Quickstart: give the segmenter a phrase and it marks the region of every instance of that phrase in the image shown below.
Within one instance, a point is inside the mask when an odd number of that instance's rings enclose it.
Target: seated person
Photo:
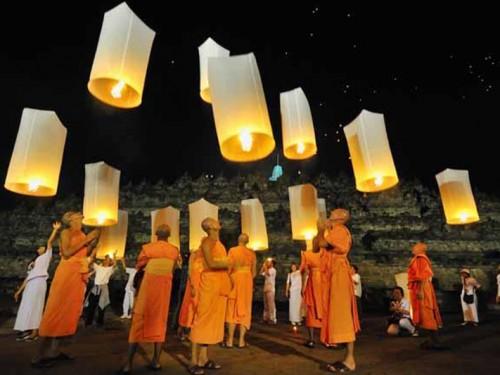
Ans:
[[[388,321],[387,334],[393,336],[401,335],[407,332],[413,336],[418,336],[417,331],[411,319],[410,314],[410,306],[408,300],[404,296],[404,292],[402,288],[398,286],[393,288],[392,293],[392,298],[390,306],[390,310],[392,314]]]

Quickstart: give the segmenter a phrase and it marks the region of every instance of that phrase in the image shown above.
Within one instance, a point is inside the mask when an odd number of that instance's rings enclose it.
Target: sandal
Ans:
[[[195,375],[204,375],[204,370],[199,366],[196,365],[191,367],[188,370],[190,374]]]
[[[205,369],[217,370],[222,368],[222,366],[211,360],[209,360],[201,367]]]
[[[355,369],[352,369],[346,366],[343,362],[338,361],[330,365],[329,363],[327,366],[327,370],[331,372],[338,372],[342,373],[351,372],[355,371]]]
[[[312,341],[306,341],[308,342],[304,343],[304,347],[305,346],[309,348],[313,348],[315,347],[315,343]]]
[[[230,346],[226,344],[228,343],[224,342],[222,342],[218,345],[220,345],[220,347],[228,349],[232,349],[234,346],[232,345]]]

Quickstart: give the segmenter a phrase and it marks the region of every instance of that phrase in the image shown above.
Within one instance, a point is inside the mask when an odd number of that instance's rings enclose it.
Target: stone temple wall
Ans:
[[[258,253],[259,264],[266,256],[273,256],[278,261],[277,299],[284,301],[284,284],[290,262],[299,262],[302,243],[291,240],[287,186],[311,181],[318,189],[318,196],[326,199],[328,211],[338,206],[348,208],[352,215],[351,228],[354,243],[350,260],[359,267],[364,287],[365,306],[374,309],[383,308],[388,288],[394,285],[394,274],[406,270],[411,244],[418,240],[424,240],[429,246],[429,254],[434,264],[436,281],[443,304],[452,310],[459,308],[457,292],[460,287],[459,269],[465,266],[472,269],[473,274],[483,285],[483,299],[491,298],[496,266],[500,263],[500,199],[476,191],[475,196],[481,219],[480,223],[466,226],[452,227],[445,224],[437,189],[431,190],[416,181],[402,180],[398,186],[386,192],[365,195],[356,191],[352,178],[341,175],[329,177],[322,175],[310,178],[303,175],[293,179],[285,175],[276,182],[270,182],[263,175],[253,174],[227,179],[222,176],[211,178],[204,176],[194,179],[185,175],[169,185],[163,182],[130,184],[121,187],[120,208],[129,211],[129,231],[127,243],[127,258],[132,263],[142,243],[148,242],[150,233],[150,211],[171,205],[181,210],[181,249],[187,252],[188,232],[187,204],[203,197],[219,207],[219,217],[223,224],[222,240],[228,248],[235,245],[240,227],[239,203],[242,199],[259,198],[264,206],[271,250]],[[50,231],[50,224],[68,210],[82,209],[82,197],[61,195],[53,199],[28,199],[13,210],[0,212],[0,239],[2,246],[0,253],[0,293],[12,293],[12,289],[25,274],[26,266],[37,246],[43,245]],[[260,296],[263,278],[257,277],[255,295]],[[121,285],[120,274],[114,283]],[[50,270],[56,266],[57,256]]]

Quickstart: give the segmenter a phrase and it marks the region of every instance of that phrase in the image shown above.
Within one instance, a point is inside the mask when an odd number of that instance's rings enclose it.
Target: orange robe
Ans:
[[[67,259],[61,258],[60,262],[56,270],[51,286],[45,310],[40,324],[39,333],[41,337],[60,337],[74,335],[77,329],[79,319],[81,315],[83,306],[85,291],[89,270],[87,258],[87,246],[83,247]],[[70,246],[82,241],[85,239],[85,234],[81,231],[72,231],[70,234]]]
[[[201,255],[201,250],[195,250],[190,254],[189,263],[189,276],[186,283],[185,291],[179,315],[178,323],[182,327],[191,328],[194,317],[194,313],[198,300],[199,293],[195,291],[195,298],[192,297],[192,287],[196,291],[198,290],[201,276],[201,272],[203,269],[203,259]]]
[[[306,251],[302,252],[301,267],[300,266],[302,272],[308,272],[304,293],[303,301],[306,306],[306,326],[310,328],[321,328],[322,324],[323,306],[322,297],[322,278],[320,270],[322,252],[315,253],[311,251]]]
[[[204,344],[215,344],[223,341],[224,331],[224,325],[227,297],[231,289],[231,282],[227,270],[215,270],[208,268],[205,258],[204,261],[204,268],[201,274],[200,283],[198,291],[199,297],[190,334],[190,338],[193,343]],[[220,241],[214,241],[210,239],[206,239],[203,241],[210,241],[213,245],[211,249],[213,259],[226,257],[226,249]],[[201,254],[204,258],[203,250],[200,250]]]
[[[145,273],[139,289],[137,297],[133,308],[132,321],[129,334],[129,343],[146,342],[164,342],[165,340],[168,315],[172,284],[172,273],[173,267],[168,266],[169,260],[175,262],[179,256],[179,251],[176,247],[165,241],[156,241],[143,246],[138,258],[136,268],[139,269],[145,267]]]
[[[242,246],[238,246],[230,249],[229,254],[230,261],[233,266],[230,271],[230,275],[233,287],[228,297],[225,320],[227,323],[240,324],[244,326],[248,331],[251,325],[252,309],[253,287],[253,276],[252,271],[256,263],[256,257],[254,251]]]
[[[439,310],[433,285],[431,280],[433,275],[430,259],[424,254],[420,254],[413,257],[408,268],[408,286],[413,314],[412,319],[416,326],[429,330],[436,330],[442,325],[442,321]],[[423,301],[417,298],[420,283],[423,283],[422,289],[423,295]]]
[[[326,309],[323,313],[325,317],[323,321],[325,331],[322,336],[327,344],[347,343],[355,341],[356,334],[360,329],[356,302],[351,275],[351,267],[347,257],[352,245],[352,241],[350,233],[346,226],[339,224],[335,224],[326,237],[327,242],[333,247],[329,256],[328,268],[326,275],[329,279],[329,298],[326,304]]]

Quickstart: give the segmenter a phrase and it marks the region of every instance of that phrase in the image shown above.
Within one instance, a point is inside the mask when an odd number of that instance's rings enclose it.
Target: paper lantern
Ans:
[[[364,110],[348,125],[344,127],[344,131],[347,141],[355,178],[357,191],[366,192],[378,192],[395,186],[398,182],[398,178],[391,152],[389,142],[387,136],[383,114],[375,113]]]
[[[157,237],[155,233],[158,227],[163,224],[167,224],[170,228],[171,232],[169,239],[169,242],[178,248],[180,248],[180,211],[172,206],[168,206],[168,207],[161,209],[156,210],[151,212],[151,242],[157,241]]]
[[[290,206],[292,237],[295,240],[312,240],[317,233],[318,208],[317,197],[317,192],[314,186],[310,184],[303,185],[299,185],[288,187]]]
[[[203,100],[208,103],[211,103],[211,97],[208,76],[208,59],[211,57],[229,57],[230,51],[224,48],[218,44],[212,39],[208,38],[203,44],[198,47],[199,56],[200,74],[200,95]]]
[[[6,180],[4,185],[6,189],[20,194],[36,196],[54,196],[57,191],[60,171],[67,131],[59,119],[55,112],[28,108],[23,108],[20,125],[7,173]]]
[[[404,292],[404,297],[407,299],[410,306],[410,316],[413,316],[412,312],[411,301],[408,288],[408,276],[407,272],[403,272],[394,275],[395,277],[396,285],[402,288]]]
[[[327,220],[327,215],[326,202],[324,198],[319,198],[317,199],[318,205],[318,218],[323,220]]]
[[[115,225],[118,220],[119,186],[120,176],[120,171],[108,165],[104,161],[85,165],[85,183],[83,209],[84,218],[83,223],[90,226],[108,226]]]
[[[199,200],[190,204],[189,205],[189,247],[191,251],[195,250],[199,248],[203,237],[208,236],[203,230],[201,226],[202,221],[207,218],[212,218],[218,220],[218,207],[214,205],[202,198]]]
[[[280,103],[282,123],[283,149],[285,157],[289,159],[300,160],[306,159],[315,155],[317,151],[315,134],[314,130],[313,121],[309,104],[306,96],[301,88],[297,88],[280,94]]]
[[[248,247],[256,251],[261,250],[268,250],[268,238],[265,217],[263,207],[259,199],[248,199],[246,200],[242,200],[240,207],[242,233],[246,233],[249,237]]]
[[[103,259],[107,254],[112,258],[114,253],[116,250],[116,259],[124,258],[127,238],[128,222],[128,212],[123,210],[118,210],[118,221],[115,225],[106,227],[102,229],[97,248],[97,258]]]
[[[242,162],[248,162],[258,160],[267,157],[274,149],[275,145],[264,93],[256,60],[254,55],[251,53],[246,55],[227,57],[212,57],[208,59],[208,73],[211,97],[217,135],[220,148],[223,157],[231,161]]]
[[[447,223],[451,225],[467,224],[479,221],[479,217],[471,187],[469,178],[469,174],[467,170],[459,170],[447,169],[436,175],[437,182],[439,186],[440,195]]]
[[[93,96],[107,104],[122,108],[133,108],[141,104],[144,85],[152,43],[156,33],[151,29],[140,19],[135,15],[125,2],[119,5],[105,13],[101,31],[88,84],[88,89]]]

